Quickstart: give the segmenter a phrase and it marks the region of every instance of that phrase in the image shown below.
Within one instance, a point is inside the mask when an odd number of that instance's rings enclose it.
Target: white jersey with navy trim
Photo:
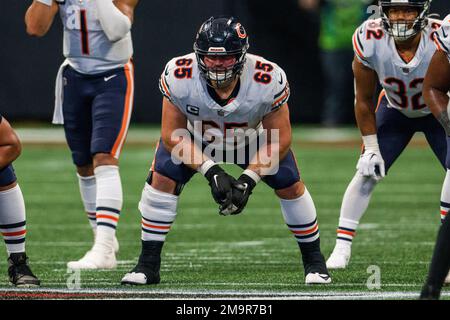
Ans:
[[[107,37],[103,30],[97,15],[96,5],[94,0],[67,0],[63,1],[59,1],[59,9],[64,29],[63,50],[64,55],[68,60],[70,65],[76,70],[82,73],[89,74],[99,73],[116,68],[124,66],[132,56],[133,52],[133,46],[130,32],[123,38],[116,42],[111,42]]]
[[[433,42],[435,32],[442,24],[441,20],[429,19],[428,24],[422,32],[419,46],[413,59],[408,64],[401,58],[396,48],[394,38],[387,33],[383,28],[381,19],[367,20],[361,26],[357,28],[353,36],[353,46],[356,57],[362,64],[374,70],[378,74],[379,81],[385,92],[389,107],[397,109],[406,116],[412,118],[422,117],[430,114],[430,111],[424,102],[422,95],[422,86],[430,61],[436,50],[436,46]]]
[[[450,61],[450,15],[448,15],[444,20],[442,25],[440,29],[435,33],[435,41],[437,48],[445,53]]]
[[[212,128],[216,128],[219,135],[223,137],[226,130],[241,128],[245,129],[252,128],[258,130],[262,129],[261,121],[268,114],[276,110],[288,101],[290,93],[286,74],[278,65],[263,58],[252,54],[247,54],[245,64],[240,79],[240,88],[237,96],[226,105],[222,107],[208,94],[207,83],[199,72],[195,53],[174,58],[168,62],[161,76],[159,84],[162,94],[172,102],[187,118],[190,131],[196,121],[200,121]]]

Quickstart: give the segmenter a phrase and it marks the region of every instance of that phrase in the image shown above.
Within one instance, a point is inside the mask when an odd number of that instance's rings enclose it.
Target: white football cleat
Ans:
[[[326,274],[312,273],[308,273],[305,278],[305,284],[328,284],[332,281],[330,276]]]
[[[345,248],[347,247],[335,247],[335,248],[332,253],[328,259],[326,263],[327,268],[330,269],[344,269],[348,266],[351,255],[351,247]]]
[[[115,254],[113,250],[105,250],[94,246],[93,249],[87,252],[84,257],[77,261],[72,261],[67,263],[67,268],[77,270],[82,269],[88,270],[101,269],[114,269],[117,265]]]
[[[450,271],[444,281],[444,285],[448,286],[449,284],[450,286]]]

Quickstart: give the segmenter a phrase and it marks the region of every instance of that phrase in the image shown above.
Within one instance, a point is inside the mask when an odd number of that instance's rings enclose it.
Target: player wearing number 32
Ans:
[[[81,260],[68,262],[68,267],[74,269],[84,269],[115,268],[117,264],[115,254],[118,250],[118,244],[115,233],[123,201],[122,189],[118,163],[119,156],[125,140],[133,107],[134,85],[134,75],[131,60],[133,48],[130,32],[133,20],[133,12],[139,0],[34,0],[26,13],[25,20],[28,33],[33,36],[42,36],[46,34],[53,22],[54,17],[59,10],[64,30],[64,54],[66,58],[57,75],[55,94],[55,108],[53,123],[64,124],[65,134],[77,172],[81,197],[95,236],[95,244]]]
[[[243,26],[234,17],[212,17],[200,26],[194,45],[194,53],[172,59],[167,64],[160,78],[160,89],[163,95],[162,109],[161,138],[147,182],[144,187],[139,205],[142,216],[142,250],[137,266],[122,279],[122,284],[157,284],[160,280],[160,254],[167,234],[176,217],[178,201],[182,188],[196,172],[200,172],[209,183],[214,200],[219,204],[221,215],[237,214],[243,210],[254,187],[261,180],[273,189],[279,198],[284,219],[297,241],[301,251],[307,284],[331,282],[320,249],[320,241],[315,207],[311,197],[301,180],[294,156],[290,149],[291,131],[287,101],[289,97],[289,88],[286,75],[279,66],[253,54],[247,54],[248,37]],[[224,153],[233,153],[238,150],[245,151],[245,157],[237,157],[230,161],[227,154],[226,162],[234,162],[244,170],[237,181],[220,167],[218,157]],[[272,150],[269,167],[278,167],[278,172],[262,170],[268,164],[258,160],[266,146]],[[258,141],[264,133],[268,132],[268,141],[251,152],[255,137]],[[227,139],[238,131],[245,133],[246,139]],[[175,152],[181,144],[186,146],[182,154]],[[215,155],[206,151],[213,143],[215,148]],[[278,141],[272,136],[271,131],[279,131]],[[185,156],[196,149],[198,157]],[[181,140],[176,132],[188,132]]]
[[[430,1],[418,0],[384,0],[379,2],[380,11],[382,18],[364,22],[353,34],[353,44],[355,55],[353,65],[356,101],[355,112],[357,123],[362,135],[363,143],[363,152],[357,164],[357,172],[345,192],[341,208],[336,245],[327,263],[328,268],[345,268],[349,262],[352,241],[359,222],[368,206],[373,190],[408,144],[415,132],[423,132],[430,146],[445,170],[446,148],[446,135],[443,128],[430,112],[422,97],[422,85],[432,57],[436,50],[433,40],[435,32],[441,26],[441,21],[429,18]],[[441,213],[443,218],[450,206],[450,189],[442,188]],[[374,94],[378,80],[383,89],[379,97],[377,108],[373,104]],[[445,183],[450,183],[448,174]]]

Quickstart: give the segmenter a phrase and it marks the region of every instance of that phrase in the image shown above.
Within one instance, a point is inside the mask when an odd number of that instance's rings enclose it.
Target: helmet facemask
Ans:
[[[243,48],[241,52],[227,52],[225,51],[220,53],[214,51],[220,48],[210,48],[208,52],[200,50],[194,45],[194,48],[196,55],[200,72],[206,81],[209,86],[216,88],[222,88],[226,87],[231,84],[233,80],[241,74],[246,60],[246,54],[247,48]],[[207,56],[226,56],[232,55],[236,58],[236,62],[232,65],[226,68],[212,68],[205,65],[204,58]]]
[[[385,3],[381,2],[380,5],[382,16],[383,25],[385,29],[395,40],[400,42],[405,41],[413,37],[422,31],[426,26],[428,22],[427,18],[429,10],[429,2],[425,2],[421,4],[401,3]],[[391,21],[389,18],[389,10],[396,7],[400,7],[416,9],[418,16],[413,20],[407,20]]]

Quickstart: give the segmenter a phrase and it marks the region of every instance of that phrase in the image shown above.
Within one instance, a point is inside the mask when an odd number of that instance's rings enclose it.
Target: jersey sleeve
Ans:
[[[185,67],[184,66],[180,67],[177,63],[184,62],[182,63],[188,64],[189,70],[189,75],[192,75],[192,64],[193,62],[191,58],[181,57],[174,58],[167,63],[160,77],[159,82],[159,88],[163,96],[167,98],[171,102],[180,109],[181,112],[185,114],[182,101],[188,95],[189,87],[186,81],[191,81],[191,78],[186,75],[182,75],[177,78],[176,76],[178,70]]]
[[[173,62],[171,59],[166,65],[163,72],[162,73],[159,80],[159,88],[163,96],[165,97],[173,103],[174,103],[174,101],[173,97],[169,83],[174,82],[171,78],[171,74],[173,70]]]
[[[264,116],[268,114],[277,110],[287,102],[290,96],[290,90],[289,85],[286,74],[283,69],[276,65],[272,74],[272,83],[271,88],[268,99],[268,102],[265,109]]]
[[[384,33],[381,29],[377,29],[373,28],[378,24],[372,20],[368,20],[356,29],[352,37],[352,43],[354,52],[357,59],[365,66],[369,68],[373,69],[372,58],[374,54],[377,37],[378,37]]]
[[[438,31],[434,33],[434,40],[438,49],[439,50],[444,52],[447,56],[450,61],[450,15],[448,15],[444,20],[442,25],[440,29],[438,29]]]

